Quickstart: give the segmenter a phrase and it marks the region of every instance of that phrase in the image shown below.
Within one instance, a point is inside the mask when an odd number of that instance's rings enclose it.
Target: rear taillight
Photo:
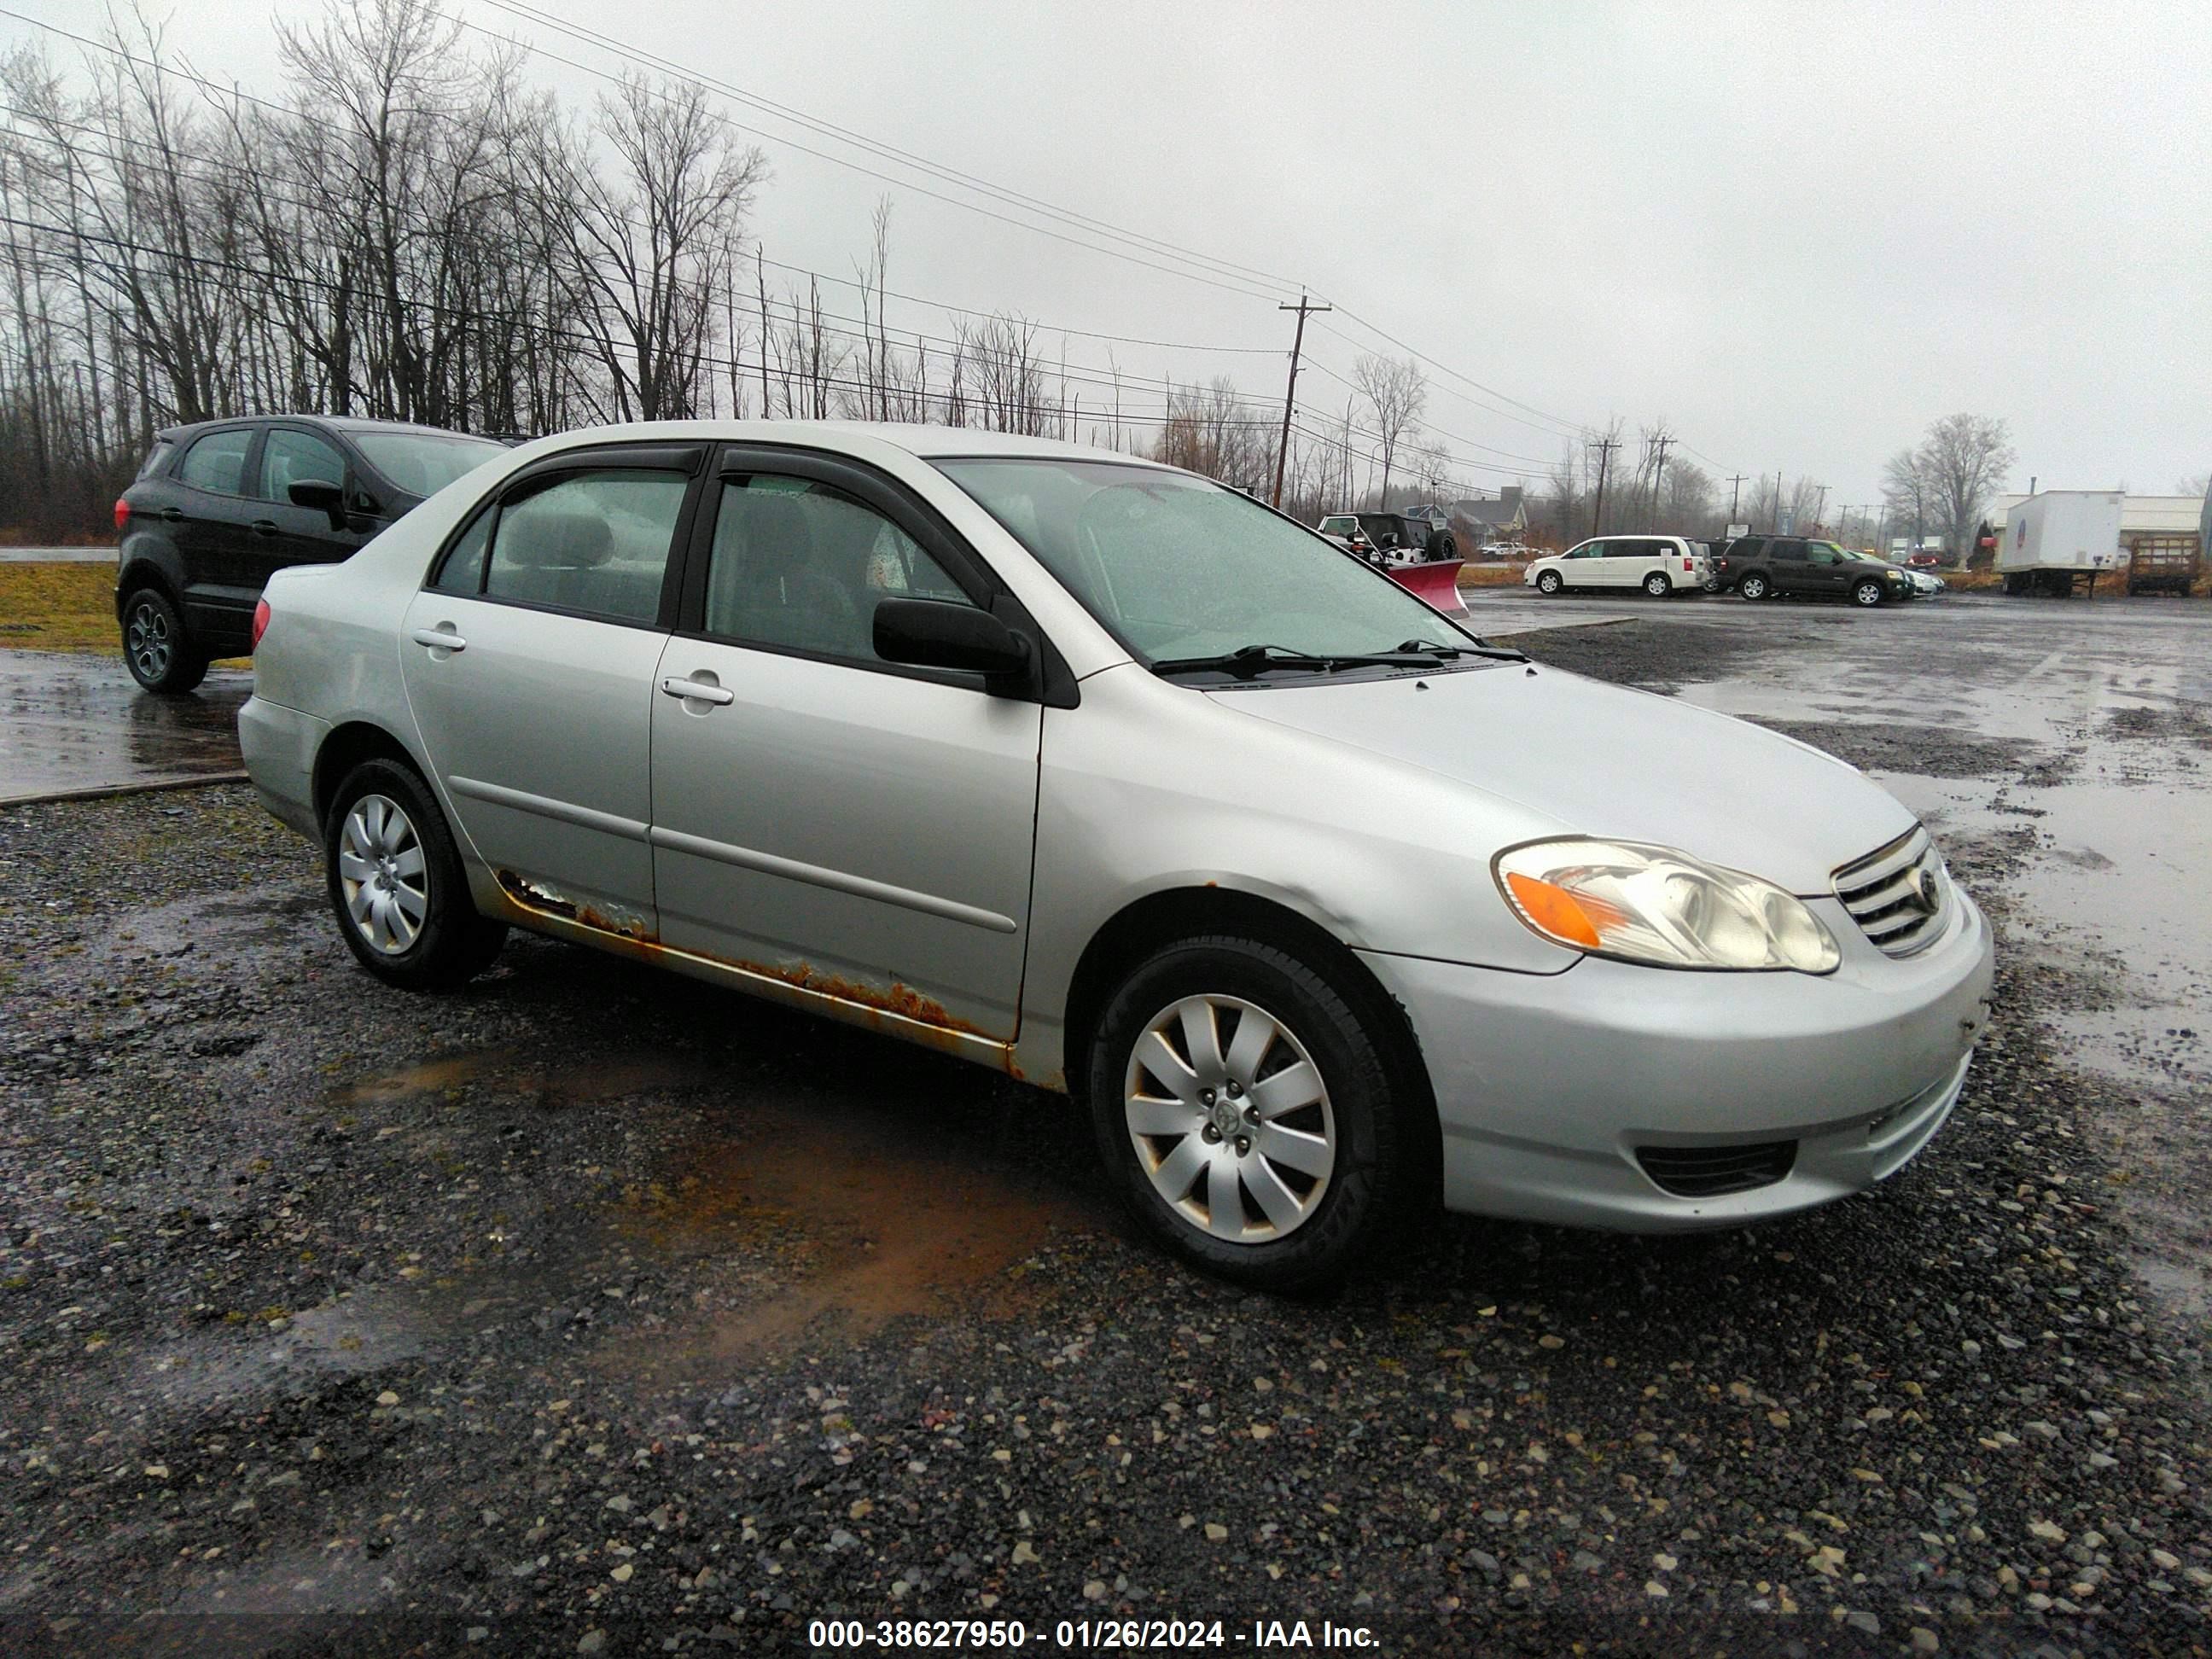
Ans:
[[[115,526],[118,532],[125,527],[131,514],[131,507],[126,498],[118,496],[114,503],[113,514]]]
[[[1693,568],[1692,560],[1686,556],[1681,562],[1681,568],[1686,572],[1691,572]]]
[[[270,621],[271,611],[264,597],[257,602],[252,625],[250,651],[257,649]]]

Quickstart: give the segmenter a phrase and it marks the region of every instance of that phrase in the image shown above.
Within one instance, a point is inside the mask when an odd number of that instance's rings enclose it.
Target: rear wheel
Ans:
[[[124,605],[121,626],[125,661],[135,680],[147,691],[167,696],[190,692],[204,680],[210,659],[191,641],[178,609],[167,595],[157,588],[145,587],[134,591]]]
[[[1403,1113],[1380,1044],[1334,983],[1286,951],[1256,939],[1213,935],[1167,947],[1132,973],[1102,1016],[1089,1059],[1088,1082],[1098,1148],[1113,1182],[1140,1224],[1162,1243],[1207,1270],[1264,1289],[1286,1291],[1338,1278],[1376,1238],[1407,1190],[1401,1159]]]
[[[1771,591],[1768,579],[1760,573],[1753,572],[1744,575],[1738,586],[1738,591],[1745,599],[1755,601],[1765,599]]]
[[[343,778],[333,797],[325,830],[327,890],[343,934],[360,963],[386,982],[411,990],[445,990],[461,985],[490,963],[505,940],[506,924],[483,918],[475,911],[455,842],[428,789],[411,769],[390,759],[364,761]]]
[[[1563,586],[1562,578],[1556,570],[1547,570],[1539,574],[1536,583],[1539,592],[1547,596],[1555,596],[1560,592]]]
[[[1884,596],[1882,585],[1878,581],[1869,578],[1860,580],[1852,588],[1853,602],[1862,607],[1872,607],[1881,604]]]
[[[1663,572],[1654,571],[1648,574],[1642,582],[1643,590],[1650,596],[1656,599],[1664,599],[1671,591],[1672,584],[1668,576]]]

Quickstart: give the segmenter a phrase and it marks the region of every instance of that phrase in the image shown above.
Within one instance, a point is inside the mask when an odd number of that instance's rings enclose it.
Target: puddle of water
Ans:
[[[0,650],[0,799],[15,799],[57,791],[175,780],[236,771],[241,765],[235,730],[236,713],[251,691],[251,675],[217,670],[194,694],[158,698],[139,690],[118,658]]]

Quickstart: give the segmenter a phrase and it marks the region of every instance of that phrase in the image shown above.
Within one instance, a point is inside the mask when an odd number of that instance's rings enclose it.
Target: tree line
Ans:
[[[198,76],[143,13],[118,18],[72,73],[28,46],[0,61],[0,520],[39,537],[95,530],[163,426],[277,410],[408,421],[494,434],[537,434],[610,422],[714,416],[924,421],[1095,441],[1188,465],[1267,498],[1274,485],[1281,401],[1219,377],[1204,385],[1067,364],[1065,342],[1018,313],[957,312],[934,335],[889,324],[891,204],[882,202],[849,281],[776,265],[748,230],[770,169],[694,82],[629,75],[580,110],[526,81],[519,47],[477,44],[437,0],[361,0],[304,22],[275,21],[283,83],[266,97]],[[1302,411],[1291,433],[1284,505],[1306,517],[1412,483],[1449,494],[1450,457],[1419,441],[1419,372],[1413,363],[1368,358],[1340,422]]]

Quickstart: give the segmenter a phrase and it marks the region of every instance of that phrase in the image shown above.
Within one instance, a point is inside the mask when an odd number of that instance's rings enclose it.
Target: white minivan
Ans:
[[[1639,588],[1654,598],[1662,598],[1677,589],[1704,589],[1710,577],[1710,552],[1705,544],[1673,536],[1616,535],[1587,540],[1562,554],[1532,561],[1524,573],[1524,582],[1549,597],[1566,588]]]

